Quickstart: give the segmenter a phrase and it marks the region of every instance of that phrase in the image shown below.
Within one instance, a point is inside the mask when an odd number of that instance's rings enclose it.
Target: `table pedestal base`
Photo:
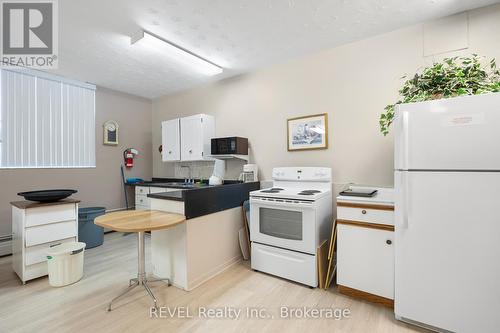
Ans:
[[[111,311],[113,302],[114,302],[129,292],[139,285],[143,286],[149,295],[153,300],[155,309],[157,306],[157,300],[149,287],[148,282],[165,281],[169,287],[170,283],[169,279],[165,279],[147,278],[145,271],[145,232],[137,232],[138,236],[138,271],[137,278],[129,279],[129,286],[120,294],[111,300],[108,306],[108,311]]]

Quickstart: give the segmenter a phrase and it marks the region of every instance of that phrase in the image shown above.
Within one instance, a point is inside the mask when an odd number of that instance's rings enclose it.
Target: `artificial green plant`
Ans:
[[[500,72],[497,66],[495,59],[490,60],[488,66],[483,66],[480,57],[474,54],[470,57],[461,57],[447,58],[442,61],[424,69],[413,77],[405,82],[399,92],[402,99],[394,104],[386,105],[385,112],[381,114],[379,122],[381,131],[384,136],[389,133],[389,127],[393,121],[394,117],[395,107],[398,104],[416,102],[467,95],[474,95],[493,92],[500,92]]]

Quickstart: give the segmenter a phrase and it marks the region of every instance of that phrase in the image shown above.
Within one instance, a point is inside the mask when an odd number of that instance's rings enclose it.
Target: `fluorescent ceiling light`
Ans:
[[[171,59],[207,76],[211,76],[219,74],[223,72],[222,68],[190,52],[167,41],[145,30],[141,30],[136,35],[131,37],[131,45],[142,45],[151,47],[161,52]]]

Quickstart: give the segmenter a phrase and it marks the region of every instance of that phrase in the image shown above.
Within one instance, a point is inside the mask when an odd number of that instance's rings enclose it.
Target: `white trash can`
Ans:
[[[54,287],[59,287],[68,285],[79,281],[83,276],[84,251],[86,244],[82,242],[71,242],[69,243],[64,243],[50,248],[47,253],[47,258],[49,281],[50,285]]]

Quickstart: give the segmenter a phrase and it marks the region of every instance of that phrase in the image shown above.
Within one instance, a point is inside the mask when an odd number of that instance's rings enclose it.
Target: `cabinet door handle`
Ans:
[[[386,240],[386,244],[391,245],[392,243],[392,241],[390,240]]]
[[[368,212],[366,210],[362,210],[362,214],[366,214]]]

